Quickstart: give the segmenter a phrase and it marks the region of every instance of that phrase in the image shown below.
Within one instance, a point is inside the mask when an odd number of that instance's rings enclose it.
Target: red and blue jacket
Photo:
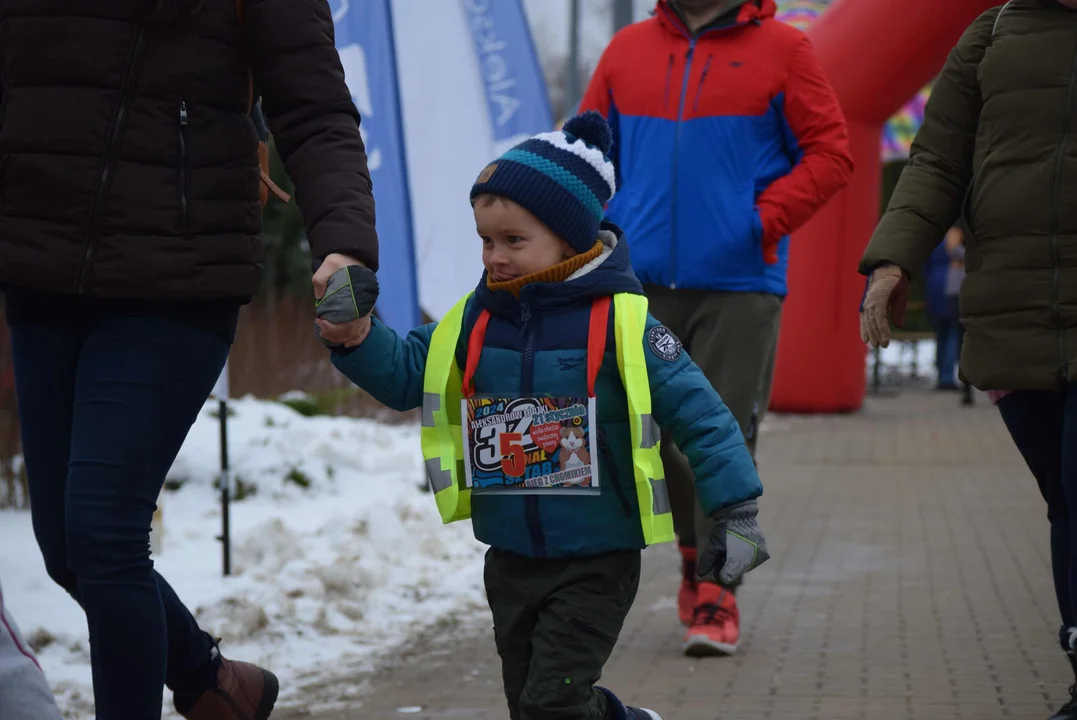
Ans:
[[[579,109],[595,109],[608,118],[614,133],[613,160],[617,169],[618,191],[607,209],[607,217],[625,230],[634,269],[642,282],[676,288],[770,293],[785,296],[789,237],[848,182],[853,167],[843,112],[805,34],[775,19],[775,0],[751,0],[693,35],[667,0],[659,0],[653,17],[618,31],[601,58]]]

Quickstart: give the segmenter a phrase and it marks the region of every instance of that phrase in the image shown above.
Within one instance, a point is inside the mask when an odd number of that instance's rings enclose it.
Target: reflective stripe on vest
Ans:
[[[428,480],[444,523],[470,518],[470,490],[464,487],[466,475],[464,470],[460,410],[462,395],[462,380],[460,371],[455,359],[455,351],[469,294],[452,307],[435,328],[428,351],[423,387],[421,442]]]
[[[421,438],[427,473],[443,522],[447,523],[471,517],[471,490],[465,487],[465,479],[460,404],[464,394],[463,379],[455,357],[469,294],[458,302],[439,323],[432,336],[425,369]],[[644,540],[647,545],[673,541],[674,535],[670,505],[660,453],[660,431],[651,414],[651,398],[646,359],[643,347],[647,316],[647,300],[643,296],[624,293],[613,296],[615,341],[618,367],[626,391],[631,427],[633,473]],[[600,346],[596,338],[589,338],[589,352]]]
[[[618,367],[626,392],[631,430],[633,471],[645,543],[649,545],[672,541],[674,537],[671,509],[660,451],[660,430],[652,415],[650,387],[646,359],[643,348],[648,308],[647,300],[644,296],[621,293],[614,296],[614,325]]]

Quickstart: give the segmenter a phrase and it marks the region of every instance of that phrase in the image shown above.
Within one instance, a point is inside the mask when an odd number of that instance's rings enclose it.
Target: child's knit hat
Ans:
[[[615,170],[608,154],[612,145],[612,135],[606,120],[597,112],[589,111],[568,120],[560,131],[539,134],[520,143],[484,168],[469,193],[472,202],[481,194],[499,195],[512,200],[527,209],[578,252],[586,252],[594,245],[606,205],[616,192]]]

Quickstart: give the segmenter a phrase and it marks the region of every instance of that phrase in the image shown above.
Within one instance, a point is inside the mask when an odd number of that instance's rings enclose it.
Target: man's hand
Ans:
[[[778,253],[778,246],[781,240],[781,236],[775,237],[773,232],[768,232],[767,223],[761,211],[758,207],[754,210],[761,229],[761,233],[760,238],[764,263],[767,265],[773,265],[777,264],[779,260]]]
[[[377,284],[375,276],[360,261],[342,254],[334,253],[327,256],[313,276],[312,283],[317,304],[315,323],[319,338],[328,347],[355,348],[365,340],[371,329],[370,313],[377,295]],[[330,296],[336,297],[336,293],[347,293],[347,302],[338,302],[346,298],[342,295],[336,300],[328,301],[327,290]],[[338,271],[349,267],[355,268],[337,275]],[[354,285],[350,278],[353,274],[356,278]],[[365,272],[357,272],[360,267]]]
[[[909,291],[909,279],[901,267],[891,263],[884,263],[871,272],[860,318],[860,331],[862,342],[870,343],[873,348],[888,346],[891,337],[890,322],[899,328],[904,326],[905,314]]]
[[[764,263],[768,265],[773,265],[777,264],[779,260],[778,253],[778,247],[779,241],[777,240],[771,241],[764,238],[763,245],[763,253]]]
[[[350,349],[357,347],[363,343],[371,330],[371,317],[367,315],[357,320],[342,324],[334,324],[321,319],[316,319],[315,324],[318,336],[324,345],[330,348],[338,348],[342,347]]]

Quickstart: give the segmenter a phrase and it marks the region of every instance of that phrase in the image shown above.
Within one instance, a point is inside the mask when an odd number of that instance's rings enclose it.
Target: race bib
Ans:
[[[597,455],[597,420],[595,398],[503,398],[487,396],[474,396],[462,400],[463,438],[467,486],[475,493],[489,492],[544,495],[554,493],[599,493],[599,471]]]

